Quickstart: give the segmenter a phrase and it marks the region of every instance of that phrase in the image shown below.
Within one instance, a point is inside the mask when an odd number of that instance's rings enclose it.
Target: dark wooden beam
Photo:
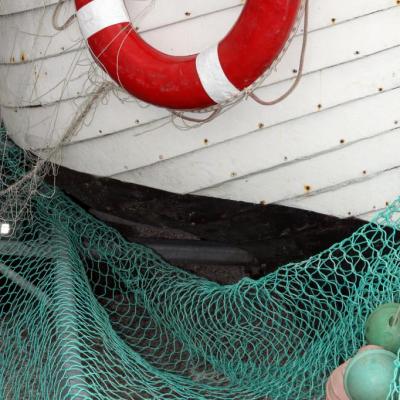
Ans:
[[[56,181],[58,186],[87,209],[119,230],[128,240],[153,239],[202,240],[220,243],[224,245],[235,246],[247,251],[257,259],[260,267],[253,275],[262,275],[285,263],[302,260],[324,249],[348,236],[365,222],[354,219],[340,219],[303,210],[275,205],[256,205],[247,203],[189,195],[180,195],[106,178],[100,178],[61,168]],[[116,217],[118,220],[110,221],[110,216]]]

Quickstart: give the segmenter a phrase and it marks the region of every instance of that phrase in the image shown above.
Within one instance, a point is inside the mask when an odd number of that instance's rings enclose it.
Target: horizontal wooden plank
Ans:
[[[299,199],[283,202],[282,205],[301,208],[307,210],[311,210],[344,218],[355,215],[369,214],[370,218],[374,211],[384,208],[388,204],[398,198],[400,185],[400,168],[396,168],[371,177],[366,178],[355,182],[334,188],[332,190],[314,195],[310,195]]]
[[[72,156],[71,163],[81,170],[104,175],[111,175],[157,162],[162,158],[166,159],[204,147],[204,138],[208,138],[212,144],[232,139],[256,130],[260,123],[271,126],[319,111],[318,104],[322,105],[321,110],[359,99],[379,92],[379,87],[386,91],[400,86],[400,76],[395,73],[400,55],[400,48],[395,48],[363,59],[356,63],[343,64],[305,77],[302,84],[292,96],[284,102],[270,108],[264,108],[249,101],[244,101],[235,108],[228,111],[224,116],[194,130],[177,130],[175,126],[169,124],[162,128],[151,130],[152,126],[147,126],[144,131],[139,127],[136,133],[129,130],[125,132],[71,145],[65,148],[65,160]],[[262,94],[274,97],[284,89],[284,84],[279,84],[262,90]],[[92,152],[94,147],[99,161],[95,165],[86,161],[84,154]]]
[[[391,203],[387,207],[385,202],[385,206],[379,209],[375,209],[369,212],[360,214],[354,216],[357,220],[361,220],[370,222],[372,221],[375,223],[387,225],[395,221],[397,217],[396,213],[393,214],[393,210],[391,208],[393,203]],[[395,203],[398,198],[394,200]]]
[[[10,16],[0,17],[0,33],[5,39],[0,49],[0,64],[17,64],[50,57],[56,55],[61,54],[67,51],[77,50],[85,46],[77,23],[75,21],[69,28],[62,31],[55,30],[52,24],[52,19],[55,8],[55,4],[51,6],[42,7],[29,12],[15,14]],[[69,1],[63,5],[60,11],[59,20],[61,24],[68,19],[75,11],[73,2]]]
[[[186,51],[191,52],[190,46],[208,45],[207,39],[213,42],[224,35],[230,28],[241,11],[241,0],[223,0],[216,2],[198,0],[191,2],[190,12],[180,0],[171,0],[167,2],[160,2],[154,8],[149,8],[149,1],[129,1],[127,5],[134,24],[142,32],[146,32],[144,36],[146,40],[166,51],[175,45],[186,46]],[[0,18],[0,34],[8,38],[0,50],[0,63],[18,63],[56,56],[67,51],[78,50],[85,46],[76,20],[67,30],[59,32],[53,28],[52,21],[55,5],[44,8],[39,8],[28,13],[22,13],[7,17]],[[75,11],[74,3],[71,1],[62,6],[58,21],[66,21]],[[153,35],[148,36],[149,31],[153,30],[166,26],[168,41],[163,48],[165,34],[156,33],[154,42]],[[181,25],[179,35],[183,29],[187,32],[184,41],[175,39],[183,36],[174,36],[174,24]],[[202,29],[202,35],[198,35],[198,27],[210,26],[213,22],[216,29]],[[197,21],[192,24],[191,20],[201,19],[200,25]],[[181,49],[176,49],[177,53]],[[20,55],[24,55],[23,60]],[[145,12],[148,7],[149,11]],[[210,20],[207,16],[211,16]]]
[[[98,76],[97,80],[106,78],[99,68],[94,68],[91,64],[91,57],[88,52],[82,50],[81,54],[77,52],[68,52],[57,58],[50,58],[37,62],[9,66],[4,65],[0,66],[0,103],[7,106],[45,104],[49,104],[57,101],[62,98],[67,99],[82,95],[87,91],[89,75],[93,80],[93,70]],[[395,27],[400,17],[400,7],[395,7],[390,9],[343,24],[338,25],[329,29],[314,31],[309,38],[309,48],[305,70],[305,74],[313,72],[357,59],[394,46],[400,43],[400,31]],[[266,83],[267,85],[292,78],[297,67],[301,43],[301,37],[297,37],[288,51],[276,72],[271,75]]]
[[[131,16],[142,32],[157,30],[144,37],[151,44],[160,49],[174,53],[185,52],[193,52],[213,43],[225,33],[233,23],[241,9],[242,0],[221,0],[217,2],[210,0],[192,0],[189,5],[178,0],[171,0],[167,2],[159,2],[145,15],[141,11],[149,5],[149,1],[131,1],[127,3]],[[0,34],[13,40],[6,40],[0,51],[0,62],[7,63],[11,60],[19,62],[22,54],[29,60],[56,55],[66,50],[82,46],[80,33],[76,23],[63,32],[58,32],[53,29],[51,19],[53,14],[56,0],[47,0],[47,4],[54,4],[43,8],[42,0],[39,8],[34,11],[1,17],[2,10],[10,10],[17,5],[25,2],[11,0],[11,4],[7,4],[7,0],[0,5]],[[310,31],[330,26],[334,23],[338,24],[358,17],[389,8],[394,6],[393,0],[353,0],[349,3],[345,0],[337,0],[333,3],[320,0],[311,1]],[[202,28],[199,32],[196,24],[188,23],[192,20],[220,10],[217,24],[210,20],[204,19],[201,24]],[[63,6],[60,16],[60,20],[66,20],[74,11],[73,1],[69,1]],[[157,28],[168,27],[167,34],[161,33]],[[29,7],[33,7],[34,1],[28,0]],[[224,11],[230,15],[228,20],[224,15]],[[135,16],[140,16],[136,22]]]
[[[191,0],[190,4],[183,3],[179,0],[170,0],[168,3],[164,2],[154,1],[154,5],[152,5],[152,0],[148,0],[132,1],[130,0],[125,2],[127,9],[132,17],[142,14],[146,16],[151,13],[150,21],[145,21],[145,26],[152,29],[170,21],[175,22],[193,16],[200,15],[210,6],[217,9],[221,9],[235,5],[240,5],[244,2],[241,0],[221,0],[217,3],[207,0]],[[0,18],[8,19],[16,16],[26,18],[23,14],[28,15],[34,12],[46,9],[53,11],[55,6],[59,0],[18,0],[18,2],[11,0],[3,0],[0,4]],[[74,0],[67,0],[63,6],[66,10],[75,11]],[[192,15],[186,15],[187,11]]]
[[[58,0],[17,0],[19,1],[11,0],[2,0],[0,4],[0,16],[3,16],[7,17],[12,14],[18,13],[22,13],[36,9],[45,8],[43,7],[49,6],[58,2]]]
[[[2,117],[6,123],[8,131],[13,140],[23,148],[36,149],[51,147],[55,145],[65,133],[74,118],[82,108],[87,98],[79,98],[73,101],[61,102],[46,106],[18,108],[3,107],[1,111]],[[126,96],[119,95],[118,97],[109,93],[103,101],[96,105],[85,120],[85,125],[71,141],[84,141],[96,137],[111,135],[116,131],[122,133],[128,130],[135,135],[135,125],[146,131],[147,124],[156,125],[159,119],[159,125],[163,125],[169,114],[166,110],[162,110],[158,108],[141,105]]]
[[[398,107],[400,96],[400,88],[387,92],[378,94],[297,119],[271,127],[255,130],[253,133],[213,145],[212,135],[204,138],[202,149],[160,162],[150,166],[116,175],[117,179],[133,182],[145,185],[151,182],[153,186],[171,191],[178,189],[184,193],[194,192],[232,180],[246,179],[257,173],[284,167],[288,163],[293,165],[307,158],[338,149],[360,140],[371,137],[379,133],[396,127],[395,121],[400,117]]]
[[[351,13],[357,12],[361,9],[365,10],[365,13],[378,9],[376,7],[384,8],[393,4],[392,0],[354,0],[342,3],[342,0],[337,0],[334,2],[327,2],[316,0],[311,3],[317,4],[322,21],[329,21],[334,17],[339,22],[346,18]],[[58,0],[2,0],[0,4],[0,16],[5,16],[7,17],[15,13],[22,13],[36,9],[41,9],[56,4]],[[212,0],[191,0],[190,5],[185,4],[185,8],[191,11],[194,9],[197,4],[203,4],[212,3]],[[180,5],[179,9],[182,9],[182,3],[173,4],[172,0],[167,3],[175,5],[169,8],[172,10],[170,12]],[[150,0],[142,1],[139,3],[149,4]],[[164,3],[157,1],[157,8]],[[127,6],[131,7],[134,2],[130,1]],[[219,3],[223,2],[225,0],[221,0]]]
[[[366,221],[372,221],[375,217],[376,219],[377,214],[378,214],[384,210],[385,209],[382,209],[374,211],[370,212],[364,213],[354,216],[358,219]]]
[[[373,176],[399,166],[398,149],[400,145],[400,127],[391,131],[380,134],[368,139],[359,141],[342,147],[337,147],[334,151],[324,152],[313,157],[285,165],[275,169],[259,173],[243,178],[231,181],[217,187],[203,190],[195,194],[237,200],[239,199],[254,203],[279,203],[293,201],[297,198],[301,198],[331,190],[339,186],[345,186],[355,181],[363,179],[367,176]]]

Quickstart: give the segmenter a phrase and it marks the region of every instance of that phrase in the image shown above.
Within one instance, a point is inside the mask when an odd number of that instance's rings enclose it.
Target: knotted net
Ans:
[[[126,242],[117,232],[90,216],[60,192],[42,184],[40,191],[32,198],[31,212],[12,227],[12,234],[0,239],[0,398],[6,400],[25,399],[194,399],[268,399],[272,400],[323,399],[326,380],[333,369],[356,352],[363,342],[364,323],[372,310],[382,303],[400,301],[400,255],[399,220],[400,202],[396,201],[373,221],[342,242],[303,262],[283,266],[260,280],[244,279],[236,284],[224,286],[192,275],[168,264],[146,247]],[[4,132],[1,137],[3,155],[1,184],[3,189],[26,173],[20,150],[7,141]],[[398,359],[390,397],[397,400],[400,392],[398,377],[400,363]]]

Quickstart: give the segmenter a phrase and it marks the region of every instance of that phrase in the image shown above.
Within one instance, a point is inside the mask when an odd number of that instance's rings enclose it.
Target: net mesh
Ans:
[[[236,284],[223,286],[195,276],[170,265],[146,247],[126,242],[117,232],[91,217],[60,192],[44,185],[32,199],[29,217],[18,221],[9,237],[0,239],[0,398],[5,400],[26,399],[288,399],[323,399],[326,381],[332,370],[355,353],[364,341],[363,328],[368,315],[380,304],[400,300],[398,213],[400,202],[393,203],[371,223],[363,227],[346,240],[303,262],[284,266],[259,280],[244,279]],[[25,173],[23,158],[19,149],[9,143],[2,131],[1,140],[3,156],[1,185],[5,188]],[[400,364],[398,359],[390,397],[397,400],[400,391],[397,376]]]

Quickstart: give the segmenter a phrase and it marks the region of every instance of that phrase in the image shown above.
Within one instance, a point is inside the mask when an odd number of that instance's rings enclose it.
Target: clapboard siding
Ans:
[[[316,38],[311,33],[310,40],[311,44],[306,67],[306,74],[312,71],[320,74],[321,69],[331,67],[339,63],[355,61],[378,50],[385,49],[400,42],[400,33],[398,29],[392,28],[400,16],[400,6],[379,13],[379,18],[376,14],[357,19],[352,23],[336,26],[326,30],[315,32]],[[45,96],[52,96],[54,101],[61,93],[75,90],[81,92],[93,90],[88,83],[85,69],[70,71],[69,68],[71,63],[64,60],[58,68],[57,59],[53,59],[54,63],[53,68],[46,69],[41,65],[41,73],[47,77],[40,91],[41,84],[23,86],[23,90],[30,86],[30,95],[26,102],[36,103],[31,100],[33,95],[37,96],[43,105]],[[121,114],[122,118],[115,123],[115,118],[101,118],[103,113],[99,113],[98,129],[88,129],[74,138],[74,142],[99,136],[100,129],[105,135],[134,127],[137,131],[137,125],[147,125],[154,118],[158,119],[168,114],[163,111],[152,108],[150,110],[131,103],[122,108],[127,110],[116,111],[116,115]],[[284,80],[293,75],[292,69],[296,66],[300,44],[300,40],[296,40],[277,70],[268,80],[268,84]],[[32,108],[26,111],[19,110],[19,117],[26,121],[34,121],[31,125],[36,126],[39,132],[32,128],[28,133],[34,138],[39,138],[50,130],[35,123],[38,120],[43,120],[44,115],[49,122],[48,116],[56,113],[48,108],[44,110]],[[7,85],[12,91],[19,87],[18,78],[25,77],[29,84],[32,80],[29,76],[29,71],[23,71],[19,74],[11,74],[8,70],[9,79],[1,79],[2,85]],[[271,122],[265,120],[264,115],[269,114],[271,109],[267,108],[260,111],[259,106],[256,110],[256,119],[251,126],[247,123],[247,129],[251,130],[261,122],[271,124]],[[75,80],[66,87],[59,79],[58,72],[62,67],[66,68],[61,76],[82,77],[81,83],[77,84]],[[58,119],[53,136],[56,141],[67,126]],[[70,114],[76,112],[76,107],[63,104],[59,106],[65,109],[71,109],[71,113],[63,110],[62,115],[68,115],[67,121],[70,120]],[[380,25],[386,26],[388,34],[379,35]],[[367,30],[371,31],[369,36],[371,40],[365,40],[362,33]],[[52,92],[48,94],[48,85],[57,87]],[[232,137],[237,136],[225,124],[225,129],[228,133],[232,132]],[[4,94],[3,105],[7,98],[7,89],[0,92]],[[36,147],[41,144],[30,140],[26,140]],[[352,40],[343,41],[343,37],[351,35]],[[265,95],[271,97],[273,88]],[[354,68],[363,68],[362,63]],[[280,86],[278,90],[284,90],[284,86]],[[171,126],[174,135],[176,130]],[[224,116],[220,120],[225,123]],[[378,19],[381,24],[375,24]],[[354,54],[357,50],[361,54]],[[57,95],[50,94],[57,91]],[[371,30],[369,26],[376,27]],[[26,68],[32,68],[28,64]],[[75,102],[79,104],[79,98]],[[213,139],[209,138],[211,144]],[[114,100],[112,107],[115,107]],[[245,122],[249,121],[249,116]],[[164,131],[159,133],[164,135]]]
[[[351,182],[347,182],[331,188],[327,188],[320,193],[310,194],[297,199],[280,203],[283,205],[305,209],[328,214],[333,214],[343,218],[353,215],[360,216],[364,218],[370,219],[377,210],[382,209],[393,201],[398,198],[400,190],[400,166],[387,171],[382,171],[368,178],[361,178]]]
[[[77,24],[73,24],[68,30],[58,32],[53,29],[51,20],[55,7],[56,0],[45,2],[52,5],[39,7],[32,11],[1,17],[2,13],[23,2],[11,0],[11,5],[3,0],[0,4],[0,32],[3,37],[11,37],[12,41],[5,41],[0,51],[0,63],[9,63],[12,57],[16,63],[20,62],[20,53],[26,53],[27,60],[33,60],[57,55],[75,47],[83,45]],[[186,24],[178,23],[188,21],[219,11],[219,19],[217,24],[207,24],[207,29],[201,31],[201,35],[194,36],[212,35],[213,42],[229,28],[221,13],[230,9],[235,8],[231,18],[235,18],[240,11],[242,0],[221,0],[217,2],[198,0],[194,0],[184,4],[179,0],[171,0],[167,2],[159,1],[151,11],[151,15],[138,19],[139,31],[147,34],[146,39],[155,46],[165,50],[171,50],[171,46],[186,46],[185,51],[191,52],[196,44],[191,41],[197,37],[187,39],[187,31],[196,33],[196,29]],[[353,0],[349,2],[345,0],[337,0],[333,2],[327,2],[323,0],[313,0],[310,5],[310,31],[332,26],[332,18],[337,24],[395,6],[394,0]],[[148,5],[150,1],[128,1],[127,5],[132,16],[139,15],[144,8]],[[73,1],[69,0],[61,10],[60,21],[66,20],[74,11]],[[171,30],[165,37],[156,30],[168,26]],[[186,40],[173,40],[174,37],[181,38],[183,32]],[[30,5],[35,0],[26,0]],[[176,29],[176,37],[172,29]]]
[[[126,170],[134,169],[160,161],[160,157],[165,160],[180,154],[194,151],[200,147],[204,147],[204,138],[208,139],[210,144],[221,142],[243,135],[258,129],[260,123],[267,127],[295,119],[301,124],[303,116],[318,112],[318,103],[325,108],[330,108],[378,93],[380,88],[388,90],[400,87],[400,75],[393,72],[398,70],[398,60],[400,56],[400,46],[363,59],[356,63],[347,63],[305,76],[302,84],[292,96],[284,102],[270,108],[264,108],[255,104],[249,100],[226,112],[225,116],[194,130],[177,130],[171,123],[160,129],[153,129],[146,127],[145,134],[136,133],[129,130],[115,135],[102,136],[92,140],[71,144],[65,147],[66,163],[70,157],[78,159],[71,160],[75,168],[103,175],[108,174],[114,175]],[[275,97],[285,89],[285,82],[258,91],[265,97]],[[91,152],[99,161],[99,165],[93,163],[84,156]],[[266,157],[269,149],[260,149]],[[274,151],[274,143],[269,151]],[[355,75],[360,79],[354,80]]]
[[[146,184],[149,180],[156,186],[172,191],[174,187],[182,188],[183,192],[190,193],[213,186],[221,185],[228,180],[233,182],[237,180],[246,179],[256,174],[283,167],[289,163],[294,164],[308,158],[338,150],[362,140],[379,136],[381,132],[389,131],[397,126],[396,122],[399,117],[398,99],[400,98],[400,89],[395,89],[384,93],[374,94],[366,98],[344,104],[303,117],[271,127],[257,130],[249,134],[213,145],[203,143],[203,149],[176,157],[138,170],[116,175],[117,179]],[[192,165],[190,176],[187,172],[186,165]],[[367,118],[373,114],[375,118]],[[381,108],[383,102],[386,106]]]
[[[12,16],[0,17],[0,33],[12,39],[4,44],[0,50],[0,63],[15,64],[21,63],[21,54],[25,55],[25,61],[33,61],[56,56],[73,50],[77,51],[85,47],[78,25],[76,21],[66,30],[58,32],[52,27],[52,18],[55,9],[55,5],[44,8],[39,8],[30,12],[16,14]],[[181,42],[169,40],[167,46],[182,45],[193,46],[192,38],[195,46],[203,40],[203,36],[211,35],[215,39],[227,32],[232,22],[239,15],[241,8],[241,0],[223,0],[216,2],[202,2],[198,0],[191,2],[190,11],[182,7],[181,0],[171,0],[167,2],[161,2],[151,10],[151,18],[140,17],[148,3],[147,1],[131,1],[127,3],[131,16],[138,16],[135,26],[145,35],[146,39],[152,42],[152,36],[149,31],[167,27],[173,30],[173,25],[177,25],[181,22],[185,23],[178,29],[185,29],[197,33],[197,26],[186,23],[204,17],[204,23],[213,22],[218,18],[217,29],[204,31],[202,34]],[[62,7],[59,18],[61,22],[67,20],[75,11],[73,2],[69,1]],[[157,46],[162,46],[163,40],[157,32],[155,41]],[[207,15],[212,16],[212,20],[207,19]],[[189,11],[190,15],[184,13]],[[169,33],[168,37],[173,37]]]
[[[310,158],[285,165],[269,171],[263,172],[224,184],[213,189],[209,189],[196,193],[210,195],[216,197],[221,197],[221,193],[229,193],[237,199],[239,197],[246,201],[254,202],[279,203],[292,200],[298,197],[302,198],[304,194],[310,192],[319,193],[336,186],[363,179],[369,175],[373,176],[384,170],[389,170],[400,166],[398,151],[400,147],[400,128],[384,132],[369,139],[356,142],[346,146],[338,147],[334,151],[318,154]]]
[[[105,77],[99,69],[92,65],[89,52],[85,49],[80,49],[76,51],[65,51],[57,57],[51,57],[32,62],[0,65],[0,103],[7,106],[44,105],[85,95],[91,86],[87,76],[91,70],[91,77],[94,71],[103,81]],[[332,26],[327,29],[318,29],[310,32],[309,39],[309,51],[305,73],[309,73],[362,57],[393,46],[399,43],[400,33],[396,28],[400,15],[400,7],[393,7]],[[230,25],[235,16],[235,9],[229,9],[222,13],[214,13],[157,30],[157,37],[164,38],[165,46],[169,43],[175,43],[169,37],[179,37],[178,33],[174,31],[174,26],[179,25],[192,26],[192,30],[196,32],[213,32],[199,35],[185,42],[200,49],[213,42],[214,31],[205,29],[206,25],[225,27]],[[293,70],[297,68],[299,54],[302,38],[297,36],[276,73],[267,80],[266,85],[289,79],[293,76]],[[22,50],[10,58],[28,58],[27,52]],[[76,41],[63,45],[66,50],[76,45]],[[160,39],[158,45],[162,45]],[[4,56],[9,59],[10,55]],[[181,49],[176,53],[181,53]]]
[[[63,152],[63,165],[82,171],[181,193],[193,193],[252,202],[279,203],[339,216],[358,215],[368,219],[374,209],[382,208],[399,193],[400,169],[396,154],[400,138],[398,129],[400,90],[400,29],[400,8],[394,0],[338,0],[334,2],[315,0],[311,2],[309,46],[303,80],[296,92],[284,102],[272,107],[261,107],[248,99],[208,124],[188,130],[176,128],[167,111],[153,107],[146,107],[122,92],[109,94],[88,117],[86,123]],[[2,1],[0,8],[0,35],[10,39],[0,50],[0,97],[1,111],[11,135],[20,146],[38,151],[57,142],[96,85],[106,78],[92,62],[82,40],[76,23],[64,32],[56,33],[50,23],[56,0],[37,0]],[[199,0],[184,4],[178,0],[158,2],[148,16],[135,22],[148,42],[171,54],[189,53],[206,47],[225,35],[241,10],[241,0],[222,0],[218,2]],[[256,93],[273,99],[288,88],[297,67],[302,37],[297,34],[279,66]],[[149,2],[129,1],[130,15],[137,15]],[[73,12],[73,5],[71,1],[63,9],[62,21]]]
[[[386,202],[384,207],[379,209],[375,209],[372,211],[365,213],[358,214],[354,216],[355,218],[366,221],[371,221],[377,218],[384,210],[388,210],[386,204]]]
[[[2,0],[0,4],[0,16],[9,16],[18,13],[22,13],[40,8],[43,8],[49,6],[58,2],[58,0],[17,0],[19,1],[11,0]]]

